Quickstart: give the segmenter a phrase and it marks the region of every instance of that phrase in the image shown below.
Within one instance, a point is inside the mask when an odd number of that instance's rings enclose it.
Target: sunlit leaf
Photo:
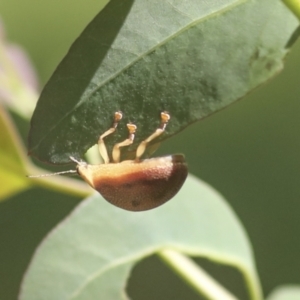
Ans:
[[[22,157],[24,155],[23,148],[15,132],[12,124],[9,118],[1,106],[0,107],[0,172],[0,180],[1,184],[0,193],[0,201],[3,200],[9,196],[22,190],[28,187],[29,183],[28,179],[25,176],[25,172],[24,161]]]
[[[101,299],[110,300],[124,299],[125,287],[130,270],[138,261],[163,249],[168,248],[191,255],[206,257],[214,261],[234,266],[241,271],[257,300],[260,295],[260,289],[253,259],[251,247],[241,224],[221,196],[206,184],[190,176],[182,189],[174,199],[157,209],[144,212],[134,213],[122,210],[109,204],[100,195],[95,195],[84,201],[60,224],[47,237],[38,248],[24,278],[20,296],[20,300],[61,299]]]

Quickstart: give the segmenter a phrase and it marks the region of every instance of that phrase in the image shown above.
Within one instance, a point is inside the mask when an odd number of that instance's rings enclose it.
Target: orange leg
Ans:
[[[165,130],[167,124],[170,119],[170,114],[166,112],[162,112],[161,115],[161,123],[159,128],[145,140],[141,142],[137,149],[136,154],[136,160],[139,160],[140,158],[144,153],[146,149],[148,143],[150,142],[162,134]]]
[[[104,142],[104,138],[109,135],[115,132],[116,129],[119,121],[121,120],[123,115],[122,114],[121,112],[115,112],[114,117],[114,121],[112,127],[101,135],[98,140],[98,146],[100,154],[103,159],[105,164],[108,164],[109,162],[109,157],[108,155],[106,146]]]
[[[122,142],[116,144],[113,148],[112,155],[114,164],[120,162],[121,151],[120,150],[121,147],[128,146],[133,143],[134,138],[137,127],[136,125],[129,123],[127,126],[129,133],[129,137],[125,140]]]

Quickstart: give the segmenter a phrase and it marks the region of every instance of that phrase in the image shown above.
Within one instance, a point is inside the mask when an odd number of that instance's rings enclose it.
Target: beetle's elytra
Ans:
[[[105,163],[98,165],[92,165],[79,161],[72,157],[69,158],[77,163],[77,172],[89,185],[100,193],[107,201],[116,206],[131,211],[145,211],[159,206],[172,198],[180,189],[185,181],[188,171],[186,163],[183,155],[179,154],[141,160],[141,157],[145,151],[148,143],[163,133],[171,116],[166,112],[161,112],[161,123],[154,133],[145,140],[141,142],[137,149],[135,160],[128,160],[120,162],[120,148],[132,144],[136,132],[137,126],[133,124],[127,124],[129,134],[128,138],[124,141],[115,145],[112,152],[112,158],[113,162],[110,162],[106,147],[104,142],[104,138],[115,131],[119,122],[122,118],[122,112],[116,112],[114,115],[114,121],[112,127],[99,137],[98,144],[100,153]],[[73,173],[76,170],[70,170],[53,174]]]
[[[146,159],[139,162],[133,161],[126,161],[119,163],[115,163],[98,165],[78,164],[77,169],[80,176],[96,190],[109,202],[121,208],[132,211],[142,211],[151,209],[161,205],[173,197],[178,192],[185,180],[187,175],[187,168],[182,155],[172,155],[164,157]]]

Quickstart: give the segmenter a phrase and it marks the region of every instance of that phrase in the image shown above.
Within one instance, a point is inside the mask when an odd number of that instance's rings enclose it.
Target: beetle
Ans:
[[[176,154],[160,157],[145,159],[141,159],[149,142],[161,135],[164,132],[171,115],[167,112],[160,112],[161,119],[160,126],[146,139],[141,142],[137,148],[135,160],[130,160],[120,161],[121,153],[120,147],[128,146],[133,143],[137,126],[131,123],[127,124],[127,128],[129,132],[128,138],[114,146],[112,152],[112,162],[110,162],[109,156],[105,145],[104,138],[116,131],[117,126],[124,115],[119,111],[114,113],[114,120],[111,128],[106,131],[99,137],[98,142],[99,151],[104,163],[97,165],[92,165],[83,161],[79,161],[73,157],[69,158],[77,164],[76,170],[71,170],[49,174],[28,177],[37,177],[54,175],[77,172],[91,187],[97,191],[110,203],[120,208],[130,211],[143,211],[155,208],[163,204],[172,198],[179,191],[186,179],[188,171],[183,154]]]

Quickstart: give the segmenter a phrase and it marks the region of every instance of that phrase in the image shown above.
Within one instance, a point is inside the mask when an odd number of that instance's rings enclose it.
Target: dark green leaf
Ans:
[[[70,161],[69,156],[81,157],[98,139],[99,135],[110,127],[113,113],[118,110],[124,111],[124,118],[116,134],[106,139],[110,150],[114,143],[119,142],[127,137],[126,123],[130,121],[135,122],[138,127],[135,142],[128,150],[134,150],[138,144],[157,128],[159,121],[159,113],[163,110],[169,111],[172,117],[166,132],[160,139],[164,139],[176,133],[192,123],[203,118],[241,98],[250,91],[279,72],[283,66],[283,59],[288,51],[287,45],[298,24],[297,18],[278,0],[232,0],[208,1],[190,0],[186,1],[164,0],[151,1],[147,0],[112,0],[106,7],[89,25],[76,41],[65,58],[51,78],[43,91],[32,119],[29,141],[30,153],[41,160],[54,163],[65,163]]]

